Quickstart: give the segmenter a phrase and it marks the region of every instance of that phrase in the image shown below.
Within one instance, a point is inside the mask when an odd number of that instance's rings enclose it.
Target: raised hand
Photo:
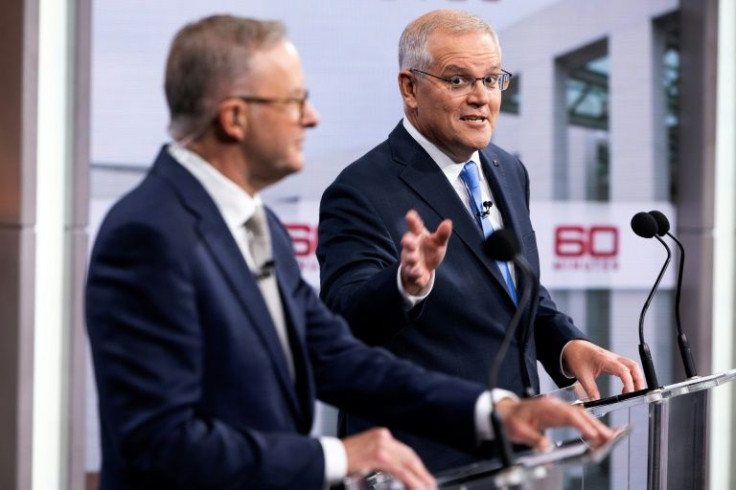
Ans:
[[[438,267],[444,258],[452,231],[452,223],[449,219],[441,222],[433,234],[428,231],[418,213],[411,209],[406,215],[405,219],[409,229],[403,236],[401,242],[402,248],[400,270],[402,285],[407,293],[415,296],[421,295],[430,283],[434,270]]]

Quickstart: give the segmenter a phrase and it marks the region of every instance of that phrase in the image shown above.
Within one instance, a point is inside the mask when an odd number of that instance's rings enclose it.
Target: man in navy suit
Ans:
[[[428,372],[354,339],[343,320],[329,311],[301,278],[288,235],[279,221],[262,203],[258,192],[302,167],[304,132],[318,123],[317,112],[308,101],[299,57],[280,23],[216,15],[185,26],[175,38],[168,57],[165,86],[175,143],[163,147],[144,181],[111,209],[99,232],[91,258],[86,297],[87,321],[98,389],[102,439],[101,489],[246,488],[316,489],[371,470],[386,470],[412,489],[432,486],[434,481],[415,453],[384,429],[374,429],[343,439],[310,437],[315,397],[385,424],[424,435],[469,452],[482,440],[494,437],[488,423],[490,399],[504,394],[486,392],[483,385]],[[543,448],[548,442],[542,431],[549,426],[572,425],[596,445],[612,438],[612,432],[583,411],[552,400],[519,401],[506,397],[495,404],[512,440]]]
[[[317,256],[321,265],[321,296],[328,306],[345,317],[357,338],[386,349],[421,366],[484,383],[516,306],[517,286],[524,286],[512,264],[494,262],[483,252],[483,239],[495,228],[508,227],[520,238],[524,256],[539,273],[537,246],[529,214],[530,189],[527,171],[519,160],[490,142],[501,104],[501,92],[508,86],[510,75],[502,69],[501,52],[496,33],[483,19],[463,11],[437,10],[414,20],[403,32],[399,46],[399,88],[403,99],[405,117],[383,142],[344,170],[322,195]],[[512,347],[499,376],[500,387],[522,395],[528,386],[538,391],[537,359],[560,386],[570,384],[577,378],[592,399],[600,397],[594,379],[603,372],[621,377],[625,393],[645,386],[637,363],[589,343],[568,317],[559,311],[543,286],[525,313],[522,326],[531,321],[534,329],[522,360],[517,347]],[[433,442],[401,434],[433,471],[469,461],[468,455]],[[341,414],[341,430],[347,433],[363,430],[370,425],[352,414]]]

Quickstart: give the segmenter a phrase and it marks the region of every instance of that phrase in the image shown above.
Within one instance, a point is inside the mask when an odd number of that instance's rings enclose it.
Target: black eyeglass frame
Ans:
[[[489,89],[484,80],[493,75],[487,75],[483,77],[472,77],[461,75],[455,75],[449,78],[443,77],[414,68],[410,68],[409,71],[413,73],[417,73],[438,79],[447,83],[449,88],[452,89],[452,78],[457,77],[471,81],[469,88],[471,92],[476,82],[480,81],[486,90],[492,90],[494,89]],[[500,69],[502,73],[498,76],[497,85],[500,92],[507,90],[510,85],[511,79],[514,75],[504,69]],[[500,83],[505,78],[507,83]]]
[[[301,121],[304,117],[306,104],[309,96],[309,92],[305,91],[303,96],[299,97],[288,97],[282,98],[241,95],[232,95],[227,98],[235,98],[247,103],[268,104],[296,104],[299,112],[299,120]]]

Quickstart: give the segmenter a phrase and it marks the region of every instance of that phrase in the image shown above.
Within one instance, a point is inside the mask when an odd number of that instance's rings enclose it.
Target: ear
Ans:
[[[219,134],[224,138],[238,141],[242,141],[245,137],[247,132],[247,114],[248,106],[236,99],[230,99],[221,103],[216,118],[216,126]]]
[[[413,74],[413,73],[408,70],[401,70],[398,76],[398,80],[400,92],[405,105],[413,109],[417,107],[416,96],[417,88],[416,79]]]

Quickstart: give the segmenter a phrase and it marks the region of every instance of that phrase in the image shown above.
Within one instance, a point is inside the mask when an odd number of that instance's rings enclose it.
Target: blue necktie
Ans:
[[[495,230],[489,218],[488,213],[483,211],[483,206],[480,185],[479,172],[477,164],[471,160],[466,163],[460,175],[471,197],[471,208],[478,224],[481,228],[485,239]],[[510,270],[506,262],[498,261],[497,263],[506,284],[509,293],[514,303],[518,304],[517,292],[513,282]]]

